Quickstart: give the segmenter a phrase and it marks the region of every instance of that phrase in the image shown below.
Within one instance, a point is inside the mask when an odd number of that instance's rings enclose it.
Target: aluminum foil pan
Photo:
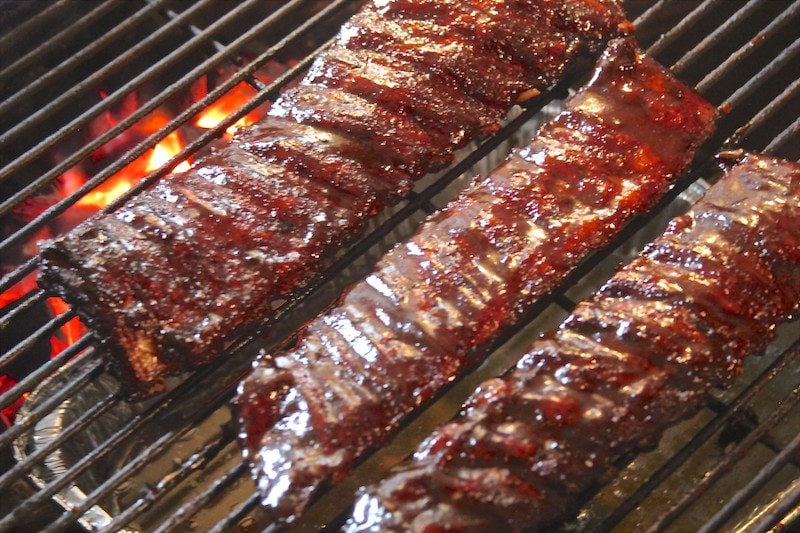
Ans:
[[[67,427],[82,414],[112,393],[118,386],[112,378],[102,375],[92,381],[77,394],[66,400],[36,424],[31,431],[23,435],[14,442],[13,450],[16,461],[24,461],[34,452],[47,446]],[[76,438],[68,439],[64,445],[57,448],[29,472],[29,478],[38,489],[42,489],[50,482],[58,478],[81,459],[88,456],[104,441],[135,415],[126,403],[121,403],[102,418],[102,423],[93,422]],[[105,458],[81,474],[71,483],[54,495],[53,499],[66,510],[85,502],[86,492],[98,486],[108,476],[113,464],[117,463],[126,453],[126,449],[115,449]],[[80,365],[67,365],[41,384],[29,397],[17,415],[23,418],[43,402],[61,390],[65,384],[73,379],[80,369]],[[78,522],[88,530],[100,528],[111,522],[113,509],[108,509],[94,504]]]

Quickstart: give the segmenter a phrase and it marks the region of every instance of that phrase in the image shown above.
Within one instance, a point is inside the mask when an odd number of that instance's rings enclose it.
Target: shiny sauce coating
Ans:
[[[374,272],[348,290],[339,306],[313,321],[294,350],[260,361],[240,389],[239,403],[243,445],[265,503],[288,520],[297,515],[323,483],[337,480],[369,448],[383,442],[412,410],[432,397],[457,376],[480,361],[482,350],[522,313],[560,282],[587,254],[608,242],[628,220],[652,206],[691,160],[695,150],[712,132],[715,114],[713,107],[637,49],[633,39],[614,40],[600,61],[591,82],[567,102],[565,111],[541,128],[531,143],[511,156],[485,178],[476,180],[445,208],[429,217],[411,239],[398,245],[378,263]]]
[[[563,3],[547,0],[501,1],[378,0],[369,3],[343,27],[334,45],[320,56],[299,85],[283,92],[263,121],[238,133],[231,144],[200,160],[186,173],[168,176],[112,214],[99,214],[43,248],[40,285],[70,302],[111,356],[112,368],[130,395],[164,391],[164,377],[215,359],[243,328],[267,317],[293,292],[326,267],[341,246],[362,231],[365,220],[409,192],[415,179],[450,163],[454,151],[475,138],[496,132],[501,119],[519,97],[543,90],[562,78],[568,65],[578,55],[599,50],[607,40],[630,29],[618,0],[584,0]]]
[[[773,337],[775,326],[797,312],[800,301],[800,165],[752,153],[744,157],[689,213],[673,220],[664,235],[648,246],[640,256],[617,273],[593,298],[580,304],[560,328],[533,343],[516,367],[504,376],[484,382],[466,404],[458,418],[429,435],[410,460],[393,470],[386,479],[363,490],[345,530],[352,531],[529,531],[543,528],[562,518],[569,503],[589,487],[599,482],[614,461],[623,455],[655,445],[665,428],[699,411],[710,388],[727,385],[738,374],[745,356],[762,351]]]

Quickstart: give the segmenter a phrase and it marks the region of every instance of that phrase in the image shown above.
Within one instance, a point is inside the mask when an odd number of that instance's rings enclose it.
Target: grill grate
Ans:
[[[122,20],[107,22],[112,1],[82,4],[79,17],[2,68],[2,75],[20,73],[57,48],[78,43],[73,55],[41,76],[32,76],[20,88],[1,86],[0,115],[47,101],[45,106],[26,113],[0,134],[0,142],[11,156],[0,171],[0,218],[43,189],[74,165],[222,64],[234,67],[234,74],[91,178],[85,184],[0,241],[0,253],[5,256],[139,156],[148,151],[242,81],[256,89],[256,95],[218,125],[199,136],[104,210],[111,211],[174,169],[182,161],[208,145],[249,112],[275,97],[279,90],[303,72],[354,6],[354,2],[295,0],[284,3],[244,0],[232,7],[208,0],[188,4],[163,0],[141,0]],[[236,455],[235,430],[227,419],[218,420],[257,347],[275,348],[302,321],[297,317],[319,308],[378,249],[385,249],[454,188],[459,179],[520,133],[549,101],[563,97],[577,80],[569,80],[552,89],[507,123],[496,135],[464,153],[462,159],[440,175],[423,181],[414,193],[348,250],[317,280],[291,298],[271,320],[245,333],[220,360],[194,373],[154,403],[129,407],[113,387],[45,444],[0,474],[0,491],[5,491],[30,475],[43,462],[89,428],[124,408],[132,414],[96,444],[93,450],[26,495],[0,518],[0,531],[20,523],[129,444],[151,434],[150,444],[134,451],[67,511],[48,522],[48,530],[66,530],[93,512],[161,456],[174,451],[201,427],[213,428],[183,449],[167,474],[143,488],[115,513],[101,517],[104,531],[124,528],[170,503],[163,522],[148,520],[146,529],[171,532],[210,510],[216,530],[227,530],[247,519],[267,520],[240,461],[218,462]],[[714,169],[709,156],[720,147],[764,150],[787,158],[800,158],[800,75],[796,68],[800,51],[800,1],[687,1],[629,2],[631,13],[644,11],[636,21],[640,40],[657,57],[729,113],[690,171],[650,213],[630,223],[608,247],[589,258],[552,294],[543,300],[489,351],[499,350],[517,334],[531,338],[532,322],[554,308],[570,311],[582,280],[600,271],[647,223],[656,224],[677,198]],[[729,522],[785,466],[798,460],[800,441],[796,436],[783,445],[771,433],[789,418],[800,396],[796,381],[780,401],[771,400],[771,414],[750,426],[746,435],[709,468],[703,480],[686,482],[684,495],[644,525],[661,530],[685,516],[690,506],[757,446],[771,447],[772,457],[762,472],[735,492],[704,526],[709,531]],[[665,461],[593,525],[605,531],[625,522],[722,430],[749,410],[759,396],[799,368],[800,340],[744,379],[737,394],[728,399],[709,398],[710,417],[685,444],[671,449]],[[14,403],[22,393],[49,385],[50,395],[32,396],[12,426],[0,434],[0,453],[4,454],[67,401],[78,398],[105,378],[89,332],[54,358],[40,365],[0,397],[0,410]],[[132,114],[89,143],[72,144],[72,135],[132,93],[154,83],[158,90]],[[0,373],[41,348],[40,344],[76,315],[70,310],[44,321],[0,356]],[[795,482],[778,496],[750,524],[756,530],[766,530],[792,512],[800,500],[800,489]],[[2,46],[20,46],[27,34],[73,9],[74,3],[64,0],[54,3],[0,39]],[[2,311],[0,332],[9,334],[47,299],[42,291],[34,288]],[[73,84],[69,81],[73,68],[134,36],[140,40]],[[309,512],[308,525],[334,520],[346,507],[348,497],[331,507],[336,488]],[[297,63],[268,84],[254,76],[267,61],[298,52]],[[0,293],[8,290],[38,267],[35,256],[0,278]],[[110,26],[104,34],[81,46],[81,33],[101,22]],[[97,102],[89,97],[103,82],[118,78],[116,89]],[[203,486],[187,491],[184,482],[207,470],[215,472]],[[456,406],[471,387],[461,386],[444,395]],[[66,155],[56,166],[43,161],[52,151],[66,146]],[[141,55],[150,59],[140,72],[130,71],[130,62]],[[249,61],[242,58],[255,40],[264,51]],[[37,100],[65,83],[71,88],[48,100]],[[232,486],[245,495],[232,505],[228,502]],[[349,484],[370,475],[363,466]],[[94,104],[82,109],[74,101],[87,98]],[[63,117],[68,103],[77,106],[74,115]],[[798,332],[785,335],[791,345]],[[478,379],[485,368],[464,380]]]

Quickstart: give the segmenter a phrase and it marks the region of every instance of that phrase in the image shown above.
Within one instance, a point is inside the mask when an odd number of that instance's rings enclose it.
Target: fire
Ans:
[[[150,156],[146,169],[147,173],[157,169],[163,165],[182,150],[184,145],[177,131],[171,133],[155,146]],[[174,168],[172,172],[177,173],[186,172],[191,166],[189,161],[183,161]]]
[[[256,92],[252,87],[245,82],[241,82],[200,113],[194,123],[198,128],[211,129],[215,127],[231,114],[255,96]],[[263,117],[263,111],[256,109],[240,119],[226,130],[226,138],[231,137],[238,128],[252,124]],[[194,88],[196,93],[204,94],[205,88]]]
[[[173,131],[150,150],[126,166],[103,183],[85,195],[76,202],[76,206],[95,210],[101,209],[121,196],[129,190],[145,176],[154,170],[159,168],[182,150],[185,144],[178,131]],[[65,172],[61,177],[60,181],[63,195],[65,196],[73,192],[87,181],[87,176],[80,168],[76,167]],[[162,127],[169,121],[167,116],[159,112],[145,119],[141,127],[143,131],[141,135],[148,135]],[[172,173],[179,173],[187,171],[191,166],[190,161],[186,160],[180,163],[173,169]]]
[[[25,400],[30,394],[29,392],[25,392],[10,405],[0,411],[0,423],[4,424],[6,427],[10,427],[18,409],[21,407]],[[17,380],[6,374],[0,374],[0,395],[11,389],[17,384]]]
[[[51,347],[51,358],[68,346],[76,342],[87,330],[77,317],[72,319],[62,326],[57,334],[51,337],[50,341]],[[3,293],[0,293],[0,309],[19,300],[31,291],[36,289],[36,273],[31,273]],[[47,306],[55,317],[69,310],[69,305],[59,298],[47,298]],[[0,373],[0,377],[4,376]]]
[[[53,227],[44,227],[21,248],[21,256],[30,257],[38,253],[38,242],[69,229],[87,216],[87,212],[98,211],[118,199],[148,174],[162,166],[179,153],[186,145],[182,133],[196,133],[192,126],[202,129],[212,129],[255,96],[257,91],[243,81],[235,86],[198,115],[192,124],[171,132],[153,147],[131,162],[78,200],[73,207],[59,217]],[[174,115],[168,112],[166,105],[155,110],[95,150],[87,160],[63,173],[56,182],[53,192],[39,195],[18,206],[14,213],[21,221],[30,220],[54,204],[78,190],[109,161],[118,157],[150,135],[164,128]],[[140,107],[138,93],[131,93],[114,109],[105,111],[90,123],[85,131],[87,139],[96,139],[114,127]],[[51,359],[76,342],[88,331],[76,316],[66,323],[50,338]],[[36,289],[36,273],[32,273],[0,295],[0,310]],[[238,128],[252,124],[264,116],[266,104],[247,114],[226,130],[226,138],[230,138]],[[10,426],[17,410],[30,393],[24,392],[14,404],[0,411],[0,421]],[[273,61],[257,74],[262,82],[268,82],[285,70],[285,65]],[[203,76],[192,85],[190,97],[197,102],[208,93],[209,77]],[[51,297],[46,300],[46,305],[54,317],[69,310],[69,305],[59,298]],[[16,386],[18,377],[0,373],[0,394]],[[192,163],[188,159],[179,163],[171,172],[179,173],[188,171]],[[225,79],[230,73],[219,71],[214,79]],[[100,96],[104,98],[108,95],[100,89]]]
[[[0,295],[0,309],[1,309],[23,297],[36,287],[35,272],[25,277]]]
[[[87,330],[76,316],[60,327],[58,332],[50,338],[51,358],[56,356],[69,346],[75,343]],[[5,292],[0,293],[0,309],[18,300],[36,288],[35,273],[31,273]],[[7,427],[11,426],[15,417],[16,413],[30,393],[25,391],[11,404],[0,410],[0,422]],[[69,310],[68,304],[59,298],[47,298],[47,306],[55,317]],[[8,374],[0,374],[0,394],[12,389],[18,381]]]
[[[59,330],[58,334],[51,336],[50,340],[51,350],[51,358],[56,356],[62,351],[79,340],[87,331],[87,329],[76,316],[63,325]],[[61,299],[56,297],[47,298],[47,304],[54,316],[57,316],[69,310],[69,305]]]

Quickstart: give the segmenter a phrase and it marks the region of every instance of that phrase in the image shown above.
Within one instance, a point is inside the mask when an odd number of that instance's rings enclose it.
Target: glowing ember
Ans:
[[[18,300],[36,288],[35,273],[32,273],[25,277],[0,295],[0,309]]]
[[[76,316],[63,325],[50,339],[51,352],[49,357],[53,358],[69,346],[75,343],[87,330]],[[35,273],[31,273],[6,291],[0,294],[0,309],[18,300],[36,288]],[[17,411],[28,396],[30,392],[25,392],[11,404],[0,411],[0,422],[6,426],[11,426]],[[59,298],[47,298],[47,305],[54,317],[69,310],[68,304]],[[0,394],[12,389],[17,384],[17,380],[9,374],[0,374]]]
[[[51,352],[51,358],[56,356],[62,351],[79,340],[82,335],[86,333],[87,329],[76,316],[67,322],[60,328],[58,333],[50,338]],[[54,297],[47,300],[47,304],[55,317],[71,309],[68,304],[59,298]]]
[[[161,167],[180,152],[186,144],[180,131],[176,130],[170,133],[154,146],[76,201],[73,206],[57,218],[55,224],[43,227],[20,248],[20,257],[34,257],[38,252],[38,243],[70,228],[88,216],[115,201],[141,181],[148,174]],[[166,126],[174,115],[167,112],[167,107],[159,107],[93,151],[87,161],[64,172],[57,180],[53,191],[30,198],[15,208],[14,213],[20,221],[30,221],[58,202],[75,193],[105,166],[106,162],[115,160],[138,143]],[[198,128],[211,130],[255,96],[258,91],[242,81],[197,115],[193,125]],[[140,106],[138,94],[132,93],[113,109],[105,111],[94,119],[85,131],[88,140],[98,138],[136,111]],[[50,338],[51,359],[76,342],[88,331],[76,316],[66,323]],[[0,310],[18,301],[36,289],[36,273],[32,273],[4,292],[0,293]],[[238,128],[252,124],[264,117],[266,104],[249,113],[227,129],[225,137],[229,139]],[[17,411],[29,394],[25,391],[15,403],[0,411],[0,422],[10,426]],[[195,102],[208,95],[209,78],[202,76],[191,87],[190,96]],[[257,74],[262,81],[268,82],[285,70],[285,65],[273,61]],[[46,300],[46,306],[54,317],[69,311],[69,305],[59,298],[52,297]],[[0,394],[15,387],[19,377],[0,373]],[[171,171],[175,173],[185,172],[191,168],[191,160],[184,160]],[[224,79],[231,73],[219,70],[215,79]],[[182,131],[187,133],[194,128],[183,126]],[[107,94],[101,90],[99,95],[105,99]]]
[[[158,169],[181,150],[184,145],[180,136],[177,132],[172,132],[160,142],[151,150],[139,157],[103,183],[79,199],[75,206],[97,210],[101,209],[121,196],[129,190],[145,176],[154,170]],[[68,195],[88,180],[85,175],[80,169],[74,168],[64,174],[61,182],[63,194]],[[177,165],[173,173],[186,172],[191,166],[190,162],[186,160]]]
[[[195,121],[195,125],[200,128],[207,129],[211,129],[215,127],[231,114],[255,96],[256,92],[252,87],[244,82],[241,82],[200,113]],[[236,129],[252,124],[262,118],[265,113],[257,108],[237,121],[235,124],[226,129],[226,137],[232,136]]]
[[[159,168],[166,163],[182,149],[184,145],[177,131],[171,133],[155,146],[150,156],[146,171],[150,172]],[[187,171],[191,166],[188,161],[183,161],[173,169],[172,173],[181,173]]]
[[[13,403],[0,411],[0,423],[4,424],[7,428],[11,426],[16,413],[30,393],[25,392]],[[0,374],[0,394],[4,393],[14,387],[18,383],[15,379],[8,375],[4,374]]]

